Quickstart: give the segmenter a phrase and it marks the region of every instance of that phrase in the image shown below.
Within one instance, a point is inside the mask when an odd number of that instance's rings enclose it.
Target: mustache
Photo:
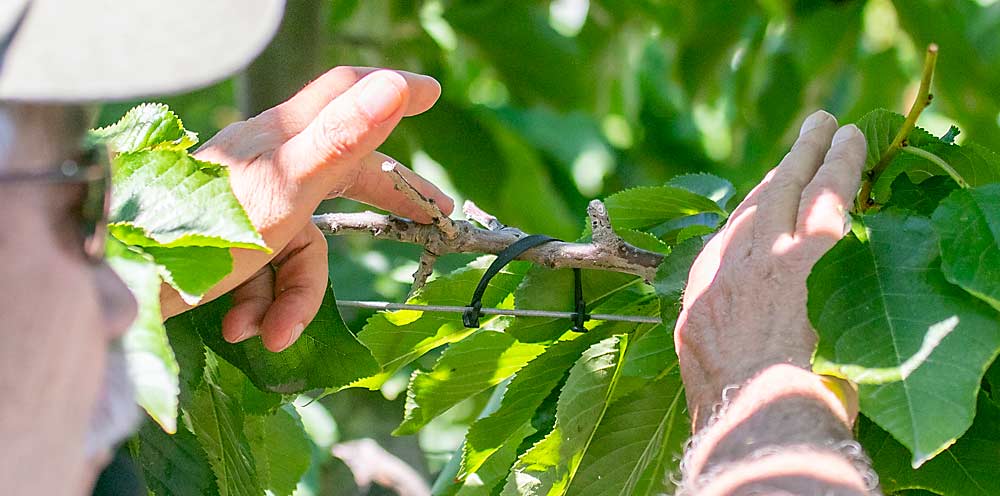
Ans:
[[[85,453],[88,458],[105,455],[110,452],[137,429],[142,419],[142,414],[134,398],[134,389],[128,374],[128,364],[120,340],[116,340],[110,348],[107,357],[100,395],[91,414],[88,432],[85,439]]]

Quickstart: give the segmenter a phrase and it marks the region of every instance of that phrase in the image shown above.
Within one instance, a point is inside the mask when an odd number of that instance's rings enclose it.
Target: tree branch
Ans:
[[[428,277],[432,274],[434,265],[438,257],[438,255],[425,249],[422,254],[417,269],[414,273],[412,286],[407,299],[413,296],[426,282]]]
[[[423,246],[425,250],[439,256],[451,253],[467,253],[496,254],[527,234],[518,229],[509,227],[494,230],[481,228],[467,221],[448,221],[455,231],[451,237],[441,228],[441,224],[421,224],[395,216],[363,212],[359,213],[333,213],[314,215],[312,221],[327,235],[339,235],[349,233],[363,233],[378,239],[397,241]],[[551,268],[579,268],[612,271],[637,275],[650,283],[664,255],[632,246],[613,233],[603,204],[595,199],[588,210],[592,218],[592,225],[599,224],[600,228],[595,230],[594,243],[550,242],[527,251],[517,258]],[[473,204],[470,208],[492,218]],[[485,224],[500,225],[498,221]]]
[[[435,204],[434,200],[426,197],[410,184],[408,180],[396,169],[396,163],[389,161],[385,161],[381,167],[382,171],[389,174],[394,184],[395,189],[403,194],[415,204],[419,206],[432,220],[432,224],[438,227],[445,237],[452,240],[457,234],[454,226],[454,222]]]
[[[932,99],[930,88],[936,64],[938,52],[938,46],[933,43],[927,47],[921,80],[916,97],[903,123],[890,144],[872,169],[868,171],[863,179],[856,203],[856,210],[862,212],[873,206],[873,201],[871,197],[871,190],[878,177],[884,172],[895,157],[906,144],[906,139],[914,128],[917,120],[921,113],[930,103]]]

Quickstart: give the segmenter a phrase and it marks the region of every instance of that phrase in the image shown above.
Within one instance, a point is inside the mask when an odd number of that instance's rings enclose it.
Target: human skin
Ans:
[[[0,280],[0,457],[0,484],[8,494],[84,494],[102,460],[87,458],[84,448],[89,425],[103,381],[109,344],[126,330],[136,311],[129,291],[106,265],[92,265],[84,256],[76,211],[81,200],[78,187],[34,184],[0,184],[0,260],[4,260]],[[52,106],[0,106],[0,173],[45,171],[78,154],[78,143],[88,123],[83,110]]]
[[[234,271],[208,295],[213,298],[234,288],[236,305],[226,318],[223,334],[233,342],[261,332],[265,345],[274,350],[285,348],[315,315],[327,283],[326,242],[309,221],[311,212],[326,196],[348,196],[421,221],[429,221],[376,172],[386,157],[375,151],[403,116],[427,110],[439,96],[439,84],[428,76],[364,68],[336,68],[321,76],[289,101],[254,118],[228,127],[203,146],[197,156],[229,165],[233,189],[274,254],[234,249]],[[87,455],[84,449],[93,415],[109,406],[98,402],[111,345],[127,328],[135,316],[135,304],[129,291],[105,264],[93,265],[85,259],[78,227],[79,188],[26,183],[0,185],[0,260],[5,261],[0,280],[0,458],[0,483],[9,494],[86,494],[105,459]],[[0,103],[0,173],[50,170],[79,153],[79,145],[89,123],[84,110],[77,107]],[[404,168],[412,183],[450,214],[453,202],[436,188]],[[188,309],[173,291],[164,291],[165,317]]]
[[[817,338],[806,314],[806,279],[815,262],[845,234],[845,215],[858,188],[866,153],[865,138],[853,124],[839,128],[834,117],[819,110],[804,122],[794,147],[733,212],[723,229],[709,242],[692,266],[674,336],[695,436],[684,462],[684,494],[868,494],[871,472],[850,433],[857,410],[856,392],[845,382],[833,383],[840,396],[831,391],[824,379],[810,372],[810,362]]]
[[[327,72],[286,102],[251,119],[228,126],[196,152],[198,158],[229,165],[233,190],[273,254],[234,248],[234,271],[206,294],[205,302],[233,289],[234,306],[223,320],[223,337],[232,343],[260,335],[266,348],[277,352],[291,345],[317,313],[328,285],[326,240],[309,219],[322,199],[339,196],[351,198],[421,222],[431,222],[429,216],[394,188],[393,182],[381,169],[381,163],[392,159],[375,151],[403,116],[416,115],[429,109],[440,95],[440,85],[431,77],[404,72],[355,67],[339,67]],[[454,202],[434,186],[404,167],[397,168],[420,193],[434,200],[446,215],[452,213]],[[165,319],[189,308],[176,292],[164,284],[162,307]]]

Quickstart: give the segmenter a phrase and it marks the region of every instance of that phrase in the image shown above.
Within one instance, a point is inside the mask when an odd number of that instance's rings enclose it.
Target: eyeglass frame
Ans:
[[[77,160],[65,160],[56,168],[40,172],[22,172],[0,173],[0,186],[4,185],[24,183],[53,184],[57,185],[74,184],[86,185],[86,189],[81,208],[81,229],[83,236],[82,250],[88,262],[96,265],[104,262],[108,222],[111,200],[110,189],[110,167],[106,165],[107,160],[98,160],[90,153],[86,153],[87,157]],[[103,202],[100,210],[88,208],[99,194]],[[92,222],[94,227],[88,226]]]

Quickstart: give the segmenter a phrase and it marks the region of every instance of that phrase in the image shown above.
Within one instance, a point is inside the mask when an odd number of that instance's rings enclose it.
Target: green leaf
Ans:
[[[310,466],[311,458],[311,445],[296,414],[290,412],[290,407],[277,409],[273,414],[266,416],[253,416],[246,418],[245,431],[252,450],[259,480],[268,493],[277,496],[286,496],[292,493],[301,478]]]
[[[205,293],[232,271],[233,260],[228,248],[192,246],[182,247],[163,248],[156,246],[144,246],[143,251],[150,255],[160,267],[160,274],[165,281],[178,291],[184,301],[191,305],[197,304]]]
[[[154,150],[121,154],[114,161],[112,181],[114,187],[110,215],[110,233],[121,241],[131,245],[168,247],[188,246],[235,247],[270,252],[230,188],[226,167],[194,159],[184,151],[168,150]]]
[[[463,479],[472,473],[478,472],[480,468],[506,446],[518,446],[524,438],[534,432],[530,424],[533,414],[562,380],[564,372],[570,369],[588,347],[598,341],[599,331],[595,329],[575,339],[557,342],[515,374],[508,385],[498,410],[474,422],[467,433],[459,477]]]
[[[192,433],[183,427],[172,435],[166,433],[154,424],[147,422],[140,429],[129,445],[133,457],[141,468],[144,480],[151,493],[160,496],[202,496],[219,495],[219,490],[206,453]]]
[[[519,309],[537,309],[561,311],[574,311],[574,275],[572,270],[562,269],[551,269],[535,265],[528,271],[515,293],[515,307]],[[641,279],[636,276],[605,271],[583,270],[581,275],[583,295],[589,313],[598,313],[598,309],[606,299],[619,292],[642,283]],[[572,328],[572,321],[562,318],[538,317],[519,317],[507,328],[507,332],[524,342],[552,341]]]
[[[728,203],[735,193],[735,187],[727,180],[711,174],[703,173],[696,173],[692,174],[684,174],[673,177],[665,185],[680,188],[681,188],[709,199],[716,203],[721,209],[726,210]]]
[[[222,338],[221,321],[231,307],[231,296],[225,296],[176,317],[183,320],[200,335],[208,347],[241,370],[258,389],[280,393],[298,393],[317,388],[330,389],[340,388],[356,380],[377,373],[378,366],[369,351],[345,325],[336,306],[335,297],[331,289],[327,293],[315,318],[307,325],[299,339],[288,348],[278,353],[267,350],[260,339],[256,338],[233,344],[227,342]]]
[[[946,143],[953,144],[956,138],[961,132],[959,128],[955,125],[951,125],[948,130],[940,139],[941,141]]]
[[[658,186],[654,187],[639,187],[625,190],[607,197],[605,201],[612,224],[618,229],[642,229],[654,226],[675,218],[708,212],[725,216],[725,211],[711,199],[679,187],[667,186]]]
[[[818,261],[808,279],[808,315],[820,338],[814,358],[814,369],[820,373],[844,376],[860,382],[887,369],[900,381],[879,385],[862,385],[859,392],[861,410],[913,452],[912,465],[918,466],[949,446],[972,422],[981,377],[1000,349],[1000,322],[995,311],[947,282],[940,270],[938,242],[928,218],[891,210],[857,219],[867,236],[866,243],[848,235]]]
[[[513,468],[502,493],[506,495],[530,494],[563,495],[575,477],[582,458],[594,439],[594,435],[608,408],[608,402],[620,374],[622,359],[626,347],[627,337],[623,335],[606,339],[590,347],[571,369],[569,377],[559,397],[554,429],[518,459]]]
[[[621,230],[615,230],[617,235],[630,244],[639,248],[663,254],[670,253],[670,247],[663,241],[648,232],[631,229]]]
[[[691,266],[703,248],[703,244],[699,238],[690,238],[675,246],[670,254],[663,261],[658,268],[653,284],[656,292],[660,299],[660,310],[662,325],[672,331],[681,308],[681,296],[687,281]]]
[[[438,346],[458,341],[468,336],[474,330],[465,328],[459,314],[403,310],[392,312],[381,312],[372,316],[358,335],[359,339],[368,347],[382,368],[381,372],[354,385],[377,389],[398,370]],[[468,305],[475,288],[493,257],[481,257],[464,268],[430,281],[411,299],[408,303],[462,306]],[[498,306],[509,298],[529,266],[526,262],[511,262],[491,280],[482,300],[484,308]],[[480,319],[485,328],[493,323],[504,325],[506,321],[493,317]]]
[[[675,365],[668,374],[612,404],[605,414],[581,462],[575,477],[567,492],[578,496],[599,495],[646,495],[659,494],[668,489],[661,486],[669,470],[678,468],[672,461],[678,458],[690,433],[689,420],[686,414],[683,389],[675,359]]]
[[[434,418],[460,402],[498,384],[515,373],[545,350],[545,345],[518,342],[509,334],[485,329],[476,332],[467,338],[448,347],[429,372],[415,371],[408,388],[404,420],[392,434],[397,435],[413,434]]]
[[[881,487],[888,493],[909,489],[926,489],[945,496],[1000,495],[1000,480],[995,473],[1000,461],[1000,408],[983,395],[979,396],[976,419],[967,432],[945,451],[916,470],[907,465],[907,449],[893,439],[889,434],[862,416],[859,426],[858,438],[869,456],[878,475]]]
[[[179,386],[179,366],[168,341],[160,309],[160,278],[157,265],[147,256],[131,250],[116,240],[109,238],[107,248],[107,262],[128,287],[139,305],[137,316],[122,339],[129,376],[135,388],[136,402],[168,433],[176,432]]]
[[[116,123],[103,128],[91,130],[89,139],[94,142],[105,143],[112,151],[124,153],[148,149],[169,149],[184,150],[197,143],[197,134],[185,130],[181,121],[165,104],[145,103],[131,109]]]
[[[876,109],[864,115],[856,124],[865,136],[867,143],[867,154],[865,170],[870,170],[876,165],[889,146],[905,120],[904,116],[885,109]],[[921,128],[915,127],[906,140],[909,145],[923,147],[928,144],[940,142],[940,140]],[[890,174],[888,168],[882,176],[890,183],[902,170],[897,171],[892,177],[885,177]],[[899,159],[901,155],[897,155],[894,161]]]
[[[943,199],[947,196],[959,186],[948,176],[936,176],[925,180],[916,185],[907,174],[901,174],[893,181],[891,199],[885,204],[886,208],[893,207],[912,211],[926,217],[930,217]]]
[[[621,397],[629,395],[635,391],[644,387],[650,382],[668,373],[677,366],[677,357],[674,347],[672,328],[669,330],[661,324],[640,324],[637,329],[630,334],[630,343],[623,361],[621,376],[611,397],[611,401],[618,401]],[[651,316],[656,314],[658,309],[654,306],[649,308]]]
[[[940,204],[933,217],[933,226],[940,239],[940,247],[942,255],[942,269],[946,278],[1000,310],[1000,183],[980,187],[955,191]]]
[[[496,456],[492,457],[474,473],[465,475],[464,480],[459,478],[459,472],[461,468],[465,442],[462,446],[452,454],[451,458],[438,475],[431,490],[433,496],[454,496],[460,494],[467,496],[483,496],[492,495],[494,486],[501,484],[519,454],[517,442],[505,445]],[[487,403],[480,413],[479,418],[485,417],[493,413],[499,408],[507,387],[509,380],[501,383],[493,390]],[[525,431],[519,439],[531,435],[535,430],[532,426],[527,424],[523,427]]]
[[[973,187],[994,182],[1000,182],[1000,156],[993,152],[977,144],[956,145],[934,136],[917,126],[907,138],[907,146],[921,149],[936,155],[947,163]],[[905,172],[916,184],[930,177],[948,174],[941,167],[921,157],[906,153],[898,153],[876,180],[872,190],[873,196],[878,203],[885,204],[891,197],[893,183],[899,175]],[[882,109],[877,109],[862,117],[857,124],[865,135],[868,142],[868,156],[866,162],[866,170],[872,169],[885,152],[905,118],[901,115]]]
[[[206,380],[200,388],[193,392],[190,405],[185,405],[186,420],[190,429],[194,432],[207,455],[222,496],[234,496],[239,495],[258,496],[264,492],[257,475],[257,469],[251,447],[244,431],[245,417],[238,401],[216,384],[219,380],[218,358],[209,354],[206,366]]]
[[[971,143],[962,146],[938,142],[934,142],[915,147],[934,154],[953,168],[955,172],[972,187],[991,183],[1000,182],[1000,156],[984,147]],[[877,181],[873,190],[877,199],[884,203],[891,179],[904,170],[910,178],[918,183],[928,178],[948,174],[942,167],[920,156],[902,152],[892,163],[889,170]]]

